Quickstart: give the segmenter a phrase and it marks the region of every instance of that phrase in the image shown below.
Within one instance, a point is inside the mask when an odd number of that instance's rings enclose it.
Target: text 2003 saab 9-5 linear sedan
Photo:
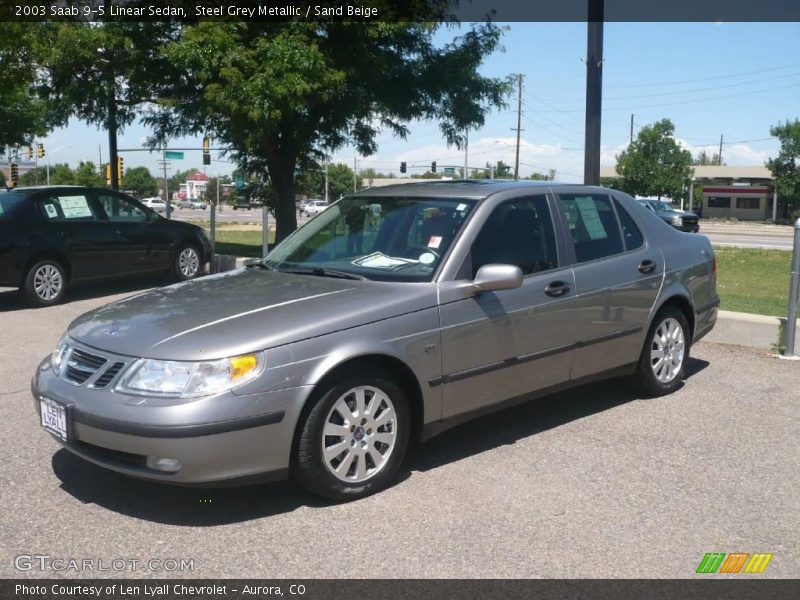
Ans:
[[[336,202],[276,247],[266,258],[243,269],[155,290],[101,307],[76,319],[33,377],[32,392],[42,425],[68,449],[92,462],[132,476],[183,484],[217,484],[291,477],[309,490],[336,499],[359,498],[389,485],[411,441],[426,438],[479,413],[590,380],[627,374],[647,396],[674,392],[684,376],[690,346],[714,327],[718,304],[715,255],[707,238],[678,232],[623,193],[598,187],[527,182],[466,181],[398,185],[367,190]]]

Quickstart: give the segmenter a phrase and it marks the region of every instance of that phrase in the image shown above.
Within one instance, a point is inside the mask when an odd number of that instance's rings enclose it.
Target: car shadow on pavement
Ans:
[[[135,292],[161,286],[167,285],[173,282],[166,274],[148,274],[146,275],[133,275],[122,278],[82,283],[68,289],[64,301],[66,303],[95,298]],[[0,312],[8,312],[34,308],[23,295],[14,288],[1,288],[0,293]]]
[[[52,467],[64,490],[82,503],[92,503],[112,511],[135,518],[172,525],[200,527],[236,523],[291,512],[302,507],[322,508],[330,506],[332,502],[306,492],[291,482],[268,483],[243,487],[206,489],[174,486],[131,478],[97,466],[62,449],[53,454]],[[476,419],[450,430],[415,448],[397,478],[396,484],[412,476],[414,471],[427,471],[516,441],[579,419],[642,398],[619,380],[611,380],[606,382],[591,384],[547,396]],[[687,364],[687,378],[709,366],[707,361],[691,358]]]
[[[588,384],[531,400],[467,422],[441,434],[416,448],[413,455],[405,466],[411,471],[426,471],[505,445],[510,445],[520,440],[579,419],[637,400],[654,401],[636,392],[622,379],[612,379],[606,381]],[[710,364],[706,361],[690,357],[686,366],[686,378],[692,377]]]

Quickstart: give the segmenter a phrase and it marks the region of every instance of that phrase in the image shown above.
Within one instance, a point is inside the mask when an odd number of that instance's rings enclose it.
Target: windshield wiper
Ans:
[[[302,269],[282,269],[280,272],[292,274],[309,275],[328,277],[355,280],[368,280],[364,276],[348,272],[329,269],[324,269],[321,267],[312,267],[314,268]]]
[[[257,268],[265,270],[273,271],[277,270],[275,268],[265,263],[263,259],[255,262],[249,263],[245,266],[248,268]]]

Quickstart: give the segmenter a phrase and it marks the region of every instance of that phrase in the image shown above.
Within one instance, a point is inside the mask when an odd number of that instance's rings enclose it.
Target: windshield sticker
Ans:
[[[608,237],[601,220],[593,197],[575,198],[576,204],[586,230],[591,240],[605,239]]]
[[[438,249],[442,241],[442,236],[431,236],[427,244],[428,247],[431,248]]]
[[[86,197],[81,195],[82,196],[76,196],[58,197],[64,216],[66,219],[75,218],[93,217],[93,216],[88,204]]]
[[[424,252],[426,253],[421,254],[419,258],[419,262],[425,265],[428,265],[434,262],[436,256],[429,252]]]
[[[54,219],[58,217],[58,214],[56,209],[54,205],[52,204],[44,204],[44,207],[46,211],[48,218]]]
[[[352,264],[362,267],[373,268],[395,269],[401,267],[411,264],[415,264],[419,262],[415,260],[397,257],[391,257],[379,252],[375,252],[352,261]]]

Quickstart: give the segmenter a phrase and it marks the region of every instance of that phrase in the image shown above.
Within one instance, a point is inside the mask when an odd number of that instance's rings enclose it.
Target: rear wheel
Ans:
[[[191,244],[185,244],[179,248],[174,261],[173,271],[176,278],[180,281],[194,279],[199,273],[201,265],[201,261],[199,252],[195,246]]]
[[[408,401],[403,391],[385,373],[365,370],[332,383],[321,395],[302,424],[292,467],[292,476],[301,485],[312,492],[336,500],[353,500],[375,493],[390,484],[403,460],[408,443],[410,422]]]
[[[40,307],[54,305],[62,300],[66,289],[66,276],[64,267],[57,261],[48,259],[34,264],[27,272],[24,284],[24,292],[28,300],[34,305]]]
[[[666,306],[659,311],[650,327],[634,378],[634,383],[640,391],[650,396],[662,396],[676,391],[684,378],[687,359],[689,355],[691,335],[687,319],[682,311],[673,306]]]

